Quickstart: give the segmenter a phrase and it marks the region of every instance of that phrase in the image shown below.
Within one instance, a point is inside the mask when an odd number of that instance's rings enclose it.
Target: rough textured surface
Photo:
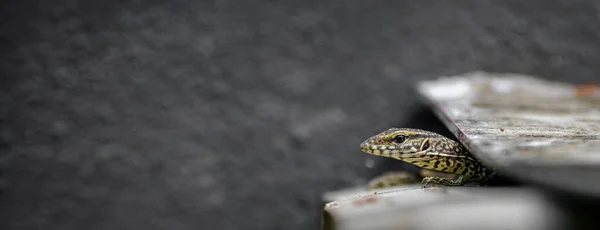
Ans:
[[[530,181],[547,184],[563,190],[580,192],[600,198],[600,186],[596,182],[600,174],[600,109],[600,92],[594,84],[586,87],[563,83],[543,80],[534,76],[506,73],[489,73],[477,71],[454,76],[441,78],[431,81],[424,81],[419,84],[418,89],[425,102],[435,108],[439,117],[472,154],[481,160],[487,165],[497,169],[502,174],[509,175]]]
[[[575,85],[547,81],[531,76],[525,76],[506,73],[498,74],[479,72],[473,72],[421,83],[420,92],[442,115],[441,119],[452,125],[449,129],[462,139],[469,150],[478,152],[496,165],[542,165],[591,166],[600,167],[600,152],[594,151],[600,148],[600,91],[595,89],[597,95],[580,95]]]
[[[388,126],[417,127],[437,131],[439,124],[432,115],[421,113],[410,86],[418,79],[459,73],[476,69],[534,74],[548,78],[582,82],[598,79],[600,51],[598,25],[600,5],[581,1],[477,1],[452,4],[435,1],[223,1],[108,1],[83,3],[73,0],[37,1],[8,1],[0,2],[0,91],[0,166],[3,171],[5,190],[0,196],[0,229],[195,229],[210,225],[217,229],[309,229],[318,226],[319,195],[325,191],[364,183],[369,174],[358,146],[363,139]]]
[[[326,194],[332,201],[324,205],[323,230],[364,230],[387,229],[442,230],[449,229],[498,229],[529,230],[540,229],[555,230],[574,229],[569,220],[566,212],[541,192],[530,188],[469,188],[459,187],[422,189],[419,185],[405,185],[397,187],[367,192],[359,188],[339,191]]]

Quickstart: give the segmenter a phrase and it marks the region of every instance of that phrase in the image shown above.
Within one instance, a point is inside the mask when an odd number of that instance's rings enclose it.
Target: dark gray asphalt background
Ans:
[[[583,1],[447,1],[191,1],[187,0],[167,1],[12,1],[0,2],[0,84],[0,164],[3,178],[0,199],[0,229],[182,229],[318,229],[319,196],[322,192],[362,184],[375,173],[365,167],[366,156],[358,150],[358,143],[368,136],[392,125],[439,129],[436,119],[421,109],[410,87],[416,80],[478,69],[533,74],[548,78],[584,82],[600,79],[600,4]]]

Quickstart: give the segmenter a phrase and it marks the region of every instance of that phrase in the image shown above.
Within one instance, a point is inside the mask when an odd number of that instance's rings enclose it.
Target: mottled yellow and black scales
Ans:
[[[427,184],[434,183],[452,186],[460,186],[472,181],[484,182],[496,175],[494,171],[488,168],[470,154],[464,146],[458,142],[436,133],[419,129],[399,128],[390,128],[380,133],[365,140],[360,146],[361,150],[367,153],[374,155],[393,158],[424,168],[458,175],[458,179],[452,180],[443,178],[431,177],[423,179],[422,183],[426,186]]]

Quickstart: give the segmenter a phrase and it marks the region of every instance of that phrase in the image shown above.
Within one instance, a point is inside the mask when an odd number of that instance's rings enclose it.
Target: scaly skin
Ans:
[[[466,183],[473,182],[485,183],[497,173],[486,167],[470,154],[463,145],[453,140],[436,133],[419,129],[399,128],[390,128],[380,133],[365,140],[360,146],[361,150],[369,154],[397,159],[427,169],[459,175],[456,179],[450,179],[439,177],[425,177],[421,182],[424,188],[434,184],[449,186],[462,186]]]

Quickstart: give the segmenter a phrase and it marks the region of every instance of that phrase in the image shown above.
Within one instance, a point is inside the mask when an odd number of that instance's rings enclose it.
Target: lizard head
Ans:
[[[374,155],[394,158],[398,159],[407,158],[418,158],[426,154],[429,149],[433,146],[432,142],[436,140],[439,134],[423,130],[402,128],[391,128],[369,138],[360,144],[360,147],[363,152]]]

